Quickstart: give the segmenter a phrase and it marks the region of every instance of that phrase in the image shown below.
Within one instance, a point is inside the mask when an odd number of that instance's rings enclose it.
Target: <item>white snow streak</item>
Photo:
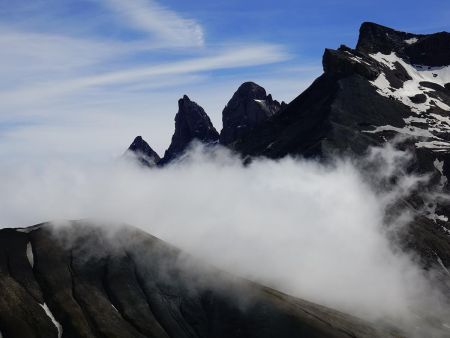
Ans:
[[[31,243],[29,242],[27,243],[26,254],[27,258],[32,268],[34,268],[34,257]]]
[[[406,43],[410,45],[416,43],[418,40],[418,38],[414,37],[406,40],[403,41]]]
[[[377,133],[387,131],[394,131],[399,133],[406,134],[416,137],[423,137],[432,138],[435,136],[432,134],[427,130],[416,127],[410,126],[406,126],[402,128],[400,128],[388,125],[384,125],[386,126],[380,126],[371,131],[366,131],[364,132],[371,133]]]
[[[438,170],[441,175],[441,177],[440,184],[442,188],[444,187],[447,182],[447,178],[444,174],[443,171],[444,165],[444,161],[439,161],[438,159],[434,159],[436,160],[433,163],[434,167]]]
[[[427,141],[429,142],[424,141],[418,142],[415,144],[417,148],[426,148],[430,149],[435,152],[442,152],[450,150],[450,143],[448,142],[437,141],[433,140],[434,141]]]
[[[442,261],[440,257],[435,253],[435,254],[437,258],[437,260],[439,264],[448,275],[450,275],[450,271],[446,268]]]
[[[51,320],[57,329],[58,331],[58,338],[61,338],[62,336],[63,330],[62,326],[55,318],[50,310],[46,304],[46,303],[42,304],[39,304],[44,310],[46,314]]]
[[[348,51],[345,52],[349,55],[349,57],[350,59],[356,62],[361,63],[366,63],[364,64],[370,65],[369,63],[362,58],[356,55],[355,55]]]

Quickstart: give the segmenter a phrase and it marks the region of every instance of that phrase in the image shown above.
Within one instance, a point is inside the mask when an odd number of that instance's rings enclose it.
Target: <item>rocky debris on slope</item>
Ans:
[[[264,88],[252,82],[245,82],[240,86],[224,109],[222,114],[223,128],[220,135],[220,144],[227,145],[246,135],[249,131],[276,114],[280,111],[282,104],[273,99],[271,95],[267,95]]]
[[[137,136],[127,150],[126,154],[131,154],[143,165],[147,166],[152,167],[158,164],[161,159],[159,156],[149,145],[141,136]]]
[[[42,224],[32,229],[0,229],[0,282],[2,293],[0,300],[0,330],[6,338],[41,337],[146,337],[177,338],[190,337],[241,338],[288,337],[386,337],[391,335],[385,331],[379,331],[367,323],[354,317],[292,297],[248,281],[234,277],[211,267],[205,266],[156,238],[134,228],[100,227],[84,222],[74,222],[57,229],[48,224]],[[35,266],[31,266],[26,254],[27,243],[31,245]]]
[[[175,117],[175,131],[170,145],[161,161],[161,164],[166,164],[182,154],[193,140],[197,140],[203,143],[208,144],[214,143],[218,141],[219,135],[205,111],[196,103],[190,100],[188,96],[184,95],[178,102],[179,110]]]

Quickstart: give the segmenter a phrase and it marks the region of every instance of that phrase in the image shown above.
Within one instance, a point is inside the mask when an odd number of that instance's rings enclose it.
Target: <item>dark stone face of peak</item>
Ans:
[[[394,51],[402,50],[409,43],[405,42],[412,39],[419,39],[421,36],[409,33],[398,31],[384,26],[369,22],[366,22],[361,25],[359,37],[356,49],[367,54],[380,52],[384,54],[389,54]]]
[[[250,131],[260,124],[276,114],[280,111],[281,105],[278,101],[273,100],[272,96],[267,94],[264,88],[252,82],[245,82],[237,90],[223,111],[222,119],[223,123],[223,128],[220,137],[220,143],[224,145],[229,145],[245,135]]]
[[[450,32],[441,32],[436,34],[426,35],[417,42],[408,46],[405,50],[406,54],[409,56],[411,63],[415,64],[432,66],[437,67],[450,65]]]
[[[166,164],[184,152],[190,143],[195,140],[208,144],[213,143],[218,141],[219,135],[203,108],[196,103],[190,100],[188,96],[184,95],[178,102],[179,110],[175,117],[175,131],[170,145],[161,161],[161,164]]]
[[[373,23],[366,22],[362,24],[356,50],[368,54],[374,54],[379,52],[384,54],[388,54],[395,52],[398,56],[407,60],[412,64],[432,66],[435,67],[450,65],[450,33],[446,32],[425,35],[421,34],[415,34],[398,31],[390,28]]]
[[[159,156],[149,145],[141,136],[137,136],[129,147],[127,152],[131,152],[138,159],[141,164],[148,166],[153,166],[157,164],[161,160]]]
[[[341,78],[355,74],[358,74],[372,80],[376,79],[379,74],[379,70],[371,59],[364,61],[366,62],[361,62],[363,56],[356,50],[351,49],[345,46],[341,46],[338,50],[326,49],[325,50],[322,61],[324,72],[329,75],[337,78]]]

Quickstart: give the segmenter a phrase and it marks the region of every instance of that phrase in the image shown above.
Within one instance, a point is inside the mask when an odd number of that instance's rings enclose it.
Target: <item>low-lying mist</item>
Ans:
[[[316,161],[287,158],[279,161],[256,160],[245,167],[240,159],[223,148],[205,149],[197,144],[183,160],[161,169],[143,168],[133,161],[119,161],[105,165],[70,164],[53,161],[15,166],[0,165],[0,224],[4,227],[24,227],[48,220],[90,218],[135,225],[199,258],[220,268],[278,289],[292,295],[348,312],[373,321],[386,321],[413,327],[432,319],[438,320],[438,325],[444,325],[449,308],[426,274],[414,261],[413,257],[394,248],[390,237],[395,229],[406,226],[411,216],[407,210],[399,212],[396,218],[386,218],[386,210],[398,198],[405,197],[420,185],[424,178],[407,175],[401,170],[410,157],[388,145],[384,148],[373,149],[364,160],[341,159],[323,165]],[[395,185],[379,189],[394,174],[399,176]],[[370,180],[364,175],[370,171]]]

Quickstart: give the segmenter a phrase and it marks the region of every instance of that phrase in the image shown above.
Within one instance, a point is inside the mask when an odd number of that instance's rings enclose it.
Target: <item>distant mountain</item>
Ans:
[[[182,154],[194,139],[207,144],[217,142],[219,138],[219,134],[214,127],[210,119],[202,107],[195,102],[191,101],[188,96],[184,95],[178,102],[179,110],[175,117],[175,129],[170,146],[166,151],[162,159],[160,164],[165,164]]]
[[[240,86],[226,106],[222,113],[223,127],[220,136],[220,143],[224,145],[228,145],[238,140],[249,133],[253,129],[279,112],[281,108],[281,104],[277,101],[273,100],[271,94],[267,95],[264,88],[252,82],[245,82]]]
[[[246,135],[257,126],[271,117],[278,113],[285,104],[284,102],[280,103],[273,99],[271,95],[267,95],[265,89],[258,85],[252,82],[246,82],[241,85],[223,110],[223,128],[220,134],[215,129],[209,117],[202,107],[195,102],[191,101],[186,95],[178,101],[179,110],[175,117],[175,131],[170,145],[163,158],[156,161],[148,161],[151,167],[155,163],[161,166],[166,165],[184,153],[189,144],[195,140],[205,144],[216,144],[219,142],[224,145],[229,145]],[[138,137],[129,148],[140,160],[142,164],[145,164],[145,157],[150,157],[157,160],[156,154],[147,143]]]
[[[145,140],[143,140],[141,136],[137,136],[127,150],[125,155],[131,154],[142,164],[151,167],[157,165],[161,159],[157,153],[153,150]]]
[[[208,337],[221,338],[239,337],[243,338],[350,337],[393,337],[390,332],[376,328],[361,320],[334,310],[291,297],[263,286],[233,276],[203,264],[156,238],[132,227],[100,227],[81,221],[68,223],[65,227],[54,228],[49,224],[42,224],[29,228],[0,230],[0,335],[6,338],[98,337],[123,338],[155,337],[192,338]]]

